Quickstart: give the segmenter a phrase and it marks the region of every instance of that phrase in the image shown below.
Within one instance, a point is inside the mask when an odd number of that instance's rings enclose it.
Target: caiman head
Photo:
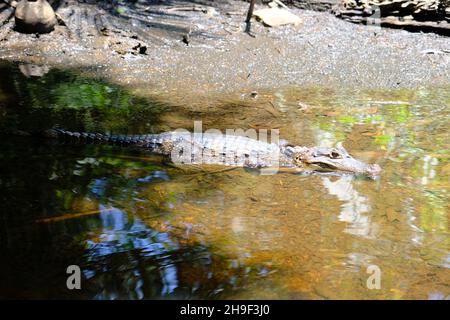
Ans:
[[[295,165],[302,168],[313,171],[327,172],[340,171],[371,176],[377,176],[381,171],[380,165],[374,164],[367,164],[355,159],[342,147],[329,148],[327,147],[315,147],[309,148],[305,147],[289,146],[285,150],[287,155],[291,157]]]

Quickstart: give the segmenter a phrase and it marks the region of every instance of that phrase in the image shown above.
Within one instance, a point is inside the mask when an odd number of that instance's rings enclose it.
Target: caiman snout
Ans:
[[[315,147],[309,148],[296,149],[299,151],[294,153],[294,162],[298,165],[304,167],[308,167],[312,170],[317,171],[342,171],[373,176],[379,175],[381,171],[381,167],[377,164],[367,164],[355,159],[342,147],[331,148],[323,147]]]

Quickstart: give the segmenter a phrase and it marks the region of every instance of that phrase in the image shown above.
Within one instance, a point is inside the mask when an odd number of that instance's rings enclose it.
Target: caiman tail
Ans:
[[[144,148],[155,153],[167,154],[167,151],[165,147],[167,143],[171,141],[171,133],[161,134],[128,135],[122,134],[107,134],[84,132],[69,131],[67,130],[57,128],[53,128],[44,132],[44,137],[79,142],[89,144],[95,144],[114,145]]]

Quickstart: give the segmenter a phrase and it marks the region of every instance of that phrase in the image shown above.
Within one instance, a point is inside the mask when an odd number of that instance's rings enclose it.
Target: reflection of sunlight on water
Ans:
[[[91,186],[90,191],[96,196],[103,196],[107,182],[107,178],[103,178],[99,179],[95,179]]]
[[[407,223],[409,227],[410,227],[412,231],[411,238],[411,242],[417,245],[421,245],[423,241],[424,237],[424,232],[415,224],[417,219],[413,199],[409,198],[407,198],[403,200],[404,206],[404,211],[408,219],[407,218]]]
[[[369,265],[371,260],[373,259],[373,257],[362,253],[353,252],[348,254],[348,260],[345,262],[346,268],[347,266],[346,270],[351,270],[355,272],[359,272],[362,266],[363,267]]]
[[[274,96],[276,99],[276,106],[279,108],[277,109],[283,113],[287,113],[289,110],[288,106],[286,104],[286,99],[282,91],[277,91],[274,95]]]
[[[150,182],[156,179],[160,179],[165,181],[169,181],[170,179],[165,171],[154,171],[152,174],[147,176],[143,178],[139,178],[138,181],[141,182]]]
[[[89,257],[91,261],[100,261],[103,257],[110,256],[117,253],[133,250],[139,250],[142,256],[159,256],[164,255],[159,262],[159,271],[163,285],[161,295],[167,295],[172,293],[178,286],[177,271],[170,257],[170,251],[178,249],[178,246],[169,238],[168,234],[157,232],[149,228],[141,221],[135,217],[130,221],[124,212],[116,208],[108,208],[103,205],[99,205],[100,211],[100,218],[102,226],[101,233],[97,240],[88,240]],[[143,293],[141,288],[143,281],[140,277],[144,277],[136,266],[134,269],[134,276],[139,279],[135,283],[134,291],[138,297],[143,298]],[[108,293],[104,291],[95,296],[96,299],[108,299],[115,298],[115,292]],[[86,270],[86,274],[90,279],[96,274],[91,270]],[[123,266],[127,268],[132,268],[135,266]]]
[[[317,128],[315,133],[316,137],[316,144],[317,146],[326,147],[334,147],[336,144],[337,139],[336,138],[334,134],[334,133],[318,129]]]
[[[445,260],[443,266],[443,267],[448,268],[450,269],[450,254],[448,254],[446,258],[443,260]]]
[[[232,218],[231,227],[234,233],[240,233],[244,231],[245,231],[245,225],[243,219],[240,217],[234,217]]]
[[[450,300],[450,295],[447,295],[447,297],[444,293],[438,292],[432,292],[434,293],[429,293],[428,299],[431,300]]]
[[[423,172],[424,174],[421,179],[421,185],[425,185],[429,183],[429,180],[433,180],[436,176],[436,171],[433,167],[437,166],[439,164],[439,160],[436,158],[432,157],[428,155],[425,155],[423,159]]]
[[[349,226],[344,231],[352,234],[371,238],[375,238],[379,227],[376,224],[372,223],[370,217],[364,214],[371,210],[368,198],[359,194],[359,192],[355,190],[352,184],[354,177],[349,175],[350,176],[343,176],[335,181],[331,181],[329,177],[323,177],[322,181],[329,193],[329,194],[337,196],[338,199],[343,202],[339,216],[340,221],[349,223]]]

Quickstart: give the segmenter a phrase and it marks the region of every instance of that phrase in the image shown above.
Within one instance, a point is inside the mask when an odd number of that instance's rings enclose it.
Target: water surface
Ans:
[[[0,144],[0,255],[0,296],[11,298],[68,298],[111,299],[173,298],[394,299],[444,299],[450,297],[449,188],[449,128],[450,88],[422,88],[415,90],[372,91],[331,88],[287,88],[259,93],[255,99],[249,96],[222,98],[212,105],[172,105],[167,101],[139,97],[102,80],[79,77],[76,72],[49,71],[41,77],[25,77],[16,65],[2,64],[0,68],[0,126],[2,133]],[[33,133],[57,125],[69,129],[129,133],[159,132],[171,129],[193,127],[193,120],[202,120],[205,128],[279,129],[281,137],[297,144],[331,146],[342,143],[353,156],[366,162],[379,164],[384,170],[377,181],[356,176],[302,175],[287,173],[265,176],[250,170],[200,166],[174,166],[162,158],[140,151],[107,146],[60,143],[35,137]],[[83,270],[82,290],[72,291],[66,289],[66,267],[74,263]],[[381,288],[372,290],[367,287],[368,266],[377,266],[381,272]]]

